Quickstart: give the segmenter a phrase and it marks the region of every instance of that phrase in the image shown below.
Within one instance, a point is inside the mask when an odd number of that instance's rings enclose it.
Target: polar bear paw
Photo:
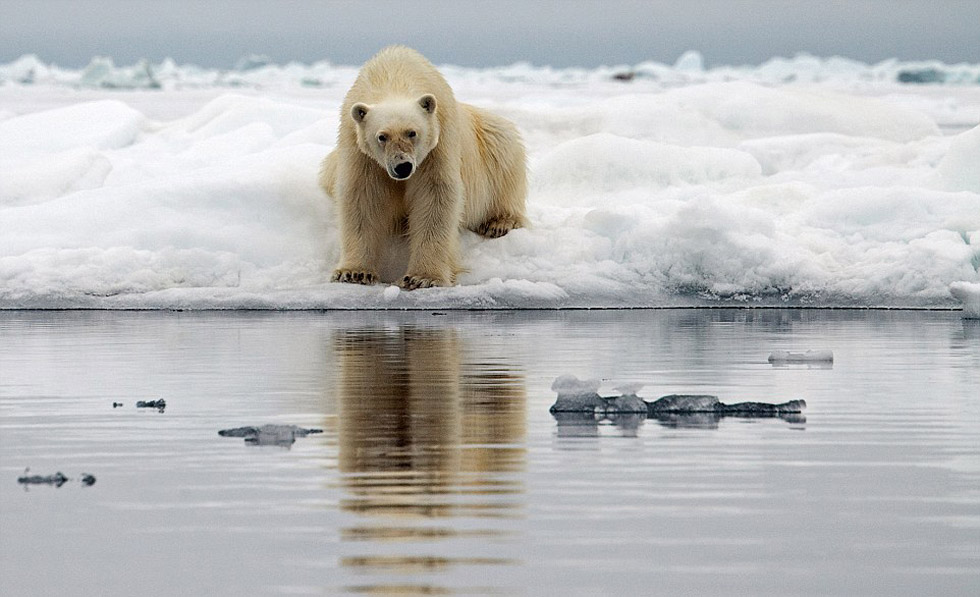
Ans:
[[[492,239],[501,237],[505,235],[510,231],[521,226],[519,220],[513,217],[503,216],[489,219],[476,228],[475,232],[486,238]]]
[[[407,290],[413,290],[421,288],[428,288],[438,286],[445,286],[449,284],[435,279],[422,276],[408,275],[404,276],[399,284],[400,287]]]
[[[373,272],[369,271],[345,269],[335,269],[330,281],[368,285],[374,284],[378,280],[378,276]]]

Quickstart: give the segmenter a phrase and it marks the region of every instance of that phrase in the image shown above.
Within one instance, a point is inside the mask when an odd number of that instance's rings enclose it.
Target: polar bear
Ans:
[[[337,203],[342,242],[342,254],[331,280],[369,285],[379,280],[380,262],[385,242],[399,235],[407,236],[409,252],[407,269],[398,284],[407,289],[453,285],[460,270],[460,226],[491,239],[502,236],[515,228],[525,226],[526,158],[522,140],[515,126],[508,120],[476,107],[457,102],[448,83],[428,60],[414,50],[401,46],[386,47],[366,63],[343,101],[337,146],[322,162],[320,184]]]

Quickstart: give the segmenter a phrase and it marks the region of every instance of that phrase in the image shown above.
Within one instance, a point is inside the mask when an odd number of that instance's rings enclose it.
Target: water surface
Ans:
[[[250,594],[681,595],[975,595],[980,584],[980,326],[948,312],[749,310],[672,310],[662,311],[319,313],[1,312],[0,317],[0,595],[233,595]],[[553,378],[565,373],[605,379],[604,394],[620,382],[647,382],[639,394],[649,400],[668,393],[715,393],[725,402],[807,400],[805,420],[723,418],[556,420],[550,413]],[[218,429],[267,423],[292,424],[325,430],[289,444],[258,446],[218,435]],[[833,349],[834,365],[772,366],[766,357],[773,350]],[[62,472],[73,480],[60,487],[18,485],[26,466],[35,474]],[[135,408],[137,399],[166,399],[164,411]],[[77,482],[83,472],[98,478],[91,488]]]

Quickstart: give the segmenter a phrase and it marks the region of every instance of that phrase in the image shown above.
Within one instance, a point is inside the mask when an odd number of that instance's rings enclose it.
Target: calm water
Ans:
[[[680,310],[516,313],[212,313],[0,312],[0,595],[335,595],[340,594],[593,595],[976,595],[980,589],[980,323],[946,312]],[[712,393],[725,402],[807,400],[806,419],[556,420],[549,413],[554,378],[564,373],[608,379],[603,394],[622,381],[647,381],[640,395],[650,399],[669,393]],[[268,423],[293,424],[325,430],[285,446],[257,446],[217,435],[219,429]],[[772,366],[766,359],[773,349],[833,349],[833,366]],[[74,479],[60,487],[19,485],[26,466],[33,475],[61,472]],[[136,400],[166,399],[166,410],[136,409]],[[83,472],[98,478],[90,488],[77,481]]]

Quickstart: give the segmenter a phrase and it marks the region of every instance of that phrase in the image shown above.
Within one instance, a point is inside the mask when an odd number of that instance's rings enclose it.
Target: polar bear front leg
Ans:
[[[381,243],[385,234],[383,222],[379,221],[380,213],[378,209],[372,206],[377,200],[376,196],[371,196],[359,189],[347,193],[340,202],[342,254],[339,262],[331,277],[331,281],[362,284],[372,284],[379,280],[377,265],[379,261]]]
[[[452,286],[455,282],[455,276],[459,268],[459,223],[462,215],[463,189],[461,179],[442,179],[431,176],[422,176],[409,188],[406,196],[409,213],[408,221],[410,256],[406,273],[399,285],[407,290],[437,286]]]
[[[331,277],[330,281],[371,285],[379,279],[376,268],[378,249],[377,243],[373,243],[369,240],[370,234],[365,234],[363,229],[345,230],[342,235],[343,239],[342,257]]]

